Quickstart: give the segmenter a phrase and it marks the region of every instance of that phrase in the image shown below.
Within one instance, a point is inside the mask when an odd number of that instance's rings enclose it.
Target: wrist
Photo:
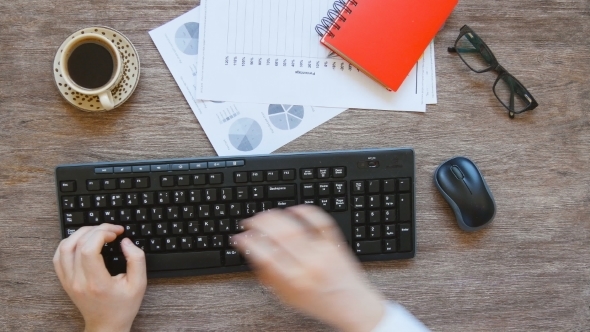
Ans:
[[[131,326],[116,326],[102,325],[86,324],[85,327],[84,332],[128,332],[131,330]]]
[[[369,294],[365,294],[365,296],[359,296],[355,298],[356,305],[355,305],[353,310],[341,316],[341,317],[335,325],[337,329],[343,332],[370,332],[374,330],[385,316],[386,308],[383,300],[377,293],[372,292]]]

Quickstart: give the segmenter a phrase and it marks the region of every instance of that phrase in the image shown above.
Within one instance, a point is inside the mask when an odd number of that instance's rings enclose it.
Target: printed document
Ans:
[[[199,46],[196,94],[198,99],[272,104],[307,105],[331,107],[410,111],[425,111],[425,103],[423,92],[423,57],[418,63],[397,92],[390,92],[339,57],[333,56],[329,50],[320,43],[315,27],[333,6],[335,0],[202,0],[201,5],[201,24],[199,34]]]

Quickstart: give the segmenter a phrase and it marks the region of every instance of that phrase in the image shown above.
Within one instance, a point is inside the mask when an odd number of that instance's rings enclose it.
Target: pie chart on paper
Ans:
[[[257,148],[262,141],[263,135],[262,129],[258,122],[250,118],[241,118],[234,122],[229,129],[229,139],[233,147],[242,152],[248,152]]]
[[[304,117],[305,111],[303,106],[297,105],[284,105],[274,104],[269,106],[268,114],[271,122],[275,127],[281,130],[291,130],[297,128],[302,122]]]
[[[198,55],[199,33],[199,23],[193,22],[188,22],[180,27],[177,31],[175,37],[175,41],[178,48],[184,53],[188,55]]]

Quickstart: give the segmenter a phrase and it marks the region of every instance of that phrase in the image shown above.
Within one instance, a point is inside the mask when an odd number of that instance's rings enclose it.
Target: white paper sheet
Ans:
[[[315,31],[315,26],[333,5],[334,0],[220,0],[210,1],[202,0],[201,5],[201,25],[199,43],[199,67],[197,71],[197,95],[198,99],[244,102],[282,103],[331,107],[415,111],[426,111],[423,93],[422,65],[418,64],[410,73],[398,92],[390,92],[340,58],[329,57],[330,51],[319,43],[319,37]]]
[[[267,154],[272,152],[343,112],[345,108],[322,108],[306,106],[277,104],[276,105],[247,103],[215,102],[197,100],[196,94],[196,85],[199,26],[199,7],[156,29],[150,31],[150,35],[182,92],[219,156]]]

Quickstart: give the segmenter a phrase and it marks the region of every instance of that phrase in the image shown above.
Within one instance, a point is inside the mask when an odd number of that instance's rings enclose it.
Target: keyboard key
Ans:
[[[189,165],[187,164],[172,164],[171,166],[171,170],[174,171],[180,171],[189,170]]]
[[[386,179],[388,180],[383,180],[383,192],[386,193],[390,193],[395,192],[395,180],[393,179]]]
[[[172,187],[175,185],[174,176],[162,176],[160,179],[162,188],[163,187]]]
[[[105,265],[112,276],[115,276],[126,272],[126,260],[124,256],[122,255],[115,255],[117,256],[104,257]]]
[[[231,249],[224,250],[224,254],[225,266],[232,266],[241,265],[241,261],[239,253],[235,250]]]
[[[87,219],[89,223],[94,224],[98,224],[102,222],[102,216],[100,211],[89,211],[87,214]]]
[[[166,165],[168,164],[164,165],[151,165],[150,168],[152,172],[160,172],[169,171],[170,165]]]
[[[407,252],[412,251],[413,243],[412,241],[411,226],[410,224],[403,224],[399,225],[399,251],[402,252]]]
[[[67,225],[72,225],[83,224],[84,222],[84,213],[82,212],[70,212],[68,213],[64,213],[64,220]]]
[[[83,209],[92,207],[91,206],[91,197],[87,195],[83,195],[85,196],[79,196],[78,199],[78,207]]]
[[[383,197],[383,201],[384,207],[388,208],[392,208],[395,207],[396,196],[394,195],[384,195]]]
[[[192,190],[190,191],[189,192],[189,201],[192,203],[197,203],[201,202],[201,190]]]
[[[315,177],[315,170],[313,169],[302,169],[301,172],[301,179],[305,180],[310,179],[314,179]]]
[[[330,178],[330,169],[328,168],[318,168],[317,170],[318,178],[321,179],[325,179]]]
[[[151,169],[149,165],[144,165],[140,166],[133,166],[132,169],[133,173],[145,173],[150,172]]]
[[[107,196],[105,195],[95,195],[94,197],[95,207],[99,208],[108,206],[107,205]]]
[[[115,207],[119,207],[123,205],[123,198],[121,194],[111,194],[110,197],[111,206]]]
[[[334,211],[344,211],[347,209],[346,204],[346,198],[342,197],[343,198],[335,198],[334,201]]]
[[[134,193],[130,193],[125,195],[125,204],[128,206],[137,206],[139,203],[139,198],[138,194]]]
[[[206,189],[205,192],[205,201],[208,202],[213,202],[217,201],[217,193],[218,193],[217,189]]]
[[[368,212],[369,218],[369,223],[380,223],[381,221],[381,211],[377,210],[378,211],[370,211]]]
[[[63,192],[75,192],[76,190],[76,181],[61,181],[60,184],[60,191]]]
[[[151,236],[153,235],[152,230],[152,224],[141,224],[140,229],[141,227],[141,235],[144,236]]]
[[[160,222],[155,224],[156,234],[160,236],[167,235],[169,234],[168,223],[166,222]]]
[[[383,222],[393,222],[397,221],[396,216],[396,210],[384,210],[383,213]]]
[[[412,217],[410,194],[400,194],[399,197],[399,213],[400,213],[399,217],[400,221],[410,221]]]
[[[368,197],[368,207],[371,208],[378,208],[380,207],[380,203],[381,197],[378,195],[372,195]]]
[[[365,197],[363,196],[354,196],[353,199],[353,207],[356,209],[364,209],[365,207]]]
[[[385,239],[387,240],[383,240],[384,244],[384,252],[387,253],[391,253],[396,252],[396,239]]]
[[[118,179],[118,184],[120,189],[129,189],[133,188],[133,184],[132,179],[128,178]]]
[[[366,227],[364,226],[357,226],[359,227],[354,227],[354,232],[353,237],[356,239],[364,239],[366,235]]]
[[[335,178],[342,178],[346,177],[346,168],[344,167],[336,167],[332,168],[332,176]]]
[[[136,178],[135,181],[135,187],[139,189],[142,189],[149,188],[149,178],[145,177],[141,177],[143,178]]]
[[[327,198],[322,198],[320,199],[319,200],[319,206],[325,210],[326,211],[330,211],[331,209],[331,199]]]
[[[141,201],[142,205],[150,205],[154,204],[154,193],[152,192],[146,192],[141,194]]]
[[[187,223],[187,229],[189,234],[197,234],[199,231],[198,223],[196,221],[192,221]]]
[[[344,182],[337,182],[333,183],[333,193],[336,195],[342,195],[346,194],[346,183]]]
[[[221,190],[221,194],[220,196],[222,201],[229,201],[233,200],[233,189],[231,188],[224,188],[222,189]]]
[[[239,203],[232,203],[234,204],[230,204],[230,216],[234,217],[238,217],[242,215],[241,204]]]
[[[379,193],[380,191],[380,180],[368,180],[367,183],[368,193]]]
[[[161,251],[162,249],[161,239],[157,238],[153,238],[149,240],[150,251],[154,252]]]
[[[100,168],[95,168],[95,173],[98,174],[112,174],[113,172],[113,168],[111,167],[104,167]]]
[[[223,248],[224,246],[224,236],[220,235],[217,235],[212,237],[212,248]]]
[[[208,238],[205,236],[200,236],[196,238],[195,242],[198,249],[207,249],[209,246],[208,242]]]
[[[122,174],[131,173],[132,171],[132,167],[130,166],[118,166],[113,168],[115,174]]]
[[[208,162],[208,167],[209,169],[220,168],[224,168],[226,167],[226,163],[225,161],[221,161],[219,162]]]
[[[331,187],[329,183],[319,183],[318,186],[318,194],[321,196],[329,196],[331,192],[330,187]]]
[[[181,249],[184,250],[189,250],[193,249],[193,241],[192,237],[184,237],[180,239]]]
[[[365,185],[364,181],[353,181],[351,185],[352,185],[353,194],[364,194],[365,192]]]
[[[117,188],[117,184],[115,180],[113,179],[106,179],[104,180],[103,181],[103,189],[106,190],[114,190]]]
[[[205,185],[206,183],[206,175],[204,174],[196,174],[198,175],[193,175],[193,184],[196,185]]]
[[[268,186],[268,198],[272,199],[279,198],[295,198],[295,185],[274,185],[272,186]]]
[[[144,239],[137,239],[132,242],[138,247],[138,248],[144,251],[146,251],[146,240]]]
[[[215,185],[218,184],[222,184],[223,182],[223,174],[219,173],[215,173],[217,174],[209,174],[209,184]]]
[[[260,199],[264,198],[264,187],[262,186],[255,186],[253,187],[252,188],[252,196],[251,194],[252,199]]]
[[[99,191],[101,188],[101,181],[99,180],[87,180],[87,190],[90,191]]]
[[[295,180],[295,170],[283,170],[282,173],[282,180],[285,181],[290,181]]]
[[[381,238],[381,226],[379,225],[372,225],[374,226],[369,226],[369,238]]]
[[[207,251],[205,252],[171,253],[172,254],[146,254],[146,264],[148,272],[157,271],[177,270],[196,269],[216,267],[221,266],[221,252],[217,251]]]
[[[410,179],[405,178],[403,179],[399,179],[398,185],[400,193],[401,192],[406,192],[411,190],[411,184]]]
[[[262,182],[264,181],[264,177],[262,172],[258,171],[253,171],[255,172],[250,172],[250,181],[253,182]]]
[[[178,249],[177,244],[177,239],[175,238],[166,238],[165,241],[165,246],[167,251],[174,251]]]
[[[384,237],[390,238],[394,238],[396,236],[395,225],[385,225],[384,228]]]
[[[277,171],[267,171],[266,173],[266,177],[267,181],[271,182],[278,181],[279,181],[279,172]]]
[[[208,166],[206,162],[202,162],[198,163],[190,163],[190,165],[189,165],[191,170],[203,170],[207,169],[207,165]]]
[[[314,197],[315,195],[315,184],[311,183],[307,183],[309,184],[302,184],[302,193],[303,197]]]
[[[170,202],[170,192],[166,191],[162,192],[158,192],[158,197],[157,199],[159,204],[169,204]]]
[[[184,206],[182,209],[182,215],[184,219],[191,219],[195,217],[194,212],[194,207],[192,206]]]
[[[184,175],[182,176],[178,176],[177,179],[177,185],[180,186],[189,186],[190,184],[190,178],[188,175]]]
[[[381,240],[376,240],[374,241],[368,241],[356,242],[354,246],[354,249],[356,253],[360,255],[373,254],[377,254],[381,253]]]
[[[65,230],[65,232],[66,238],[74,234],[79,228],[80,227],[67,227]]]
[[[235,172],[234,175],[234,182],[237,183],[247,183],[248,181],[248,173],[246,172]]]
[[[227,161],[226,164],[227,167],[240,167],[245,165],[245,161],[243,160],[239,160],[235,161]]]
[[[293,200],[280,200],[282,201],[277,201],[275,205],[276,208],[286,208],[297,205],[295,204],[297,203]]]
[[[138,232],[137,225],[133,224],[131,224],[125,226],[125,236],[128,237],[133,237],[137,236]]]
[[[353,223],[356,224],[364,224],[366,221],[366,212],[364,211],[358,211],[353,213]]]
[[[151,208],[151,218],[153,221],[162,220],[163,218],[163,210],[161,207]]]

